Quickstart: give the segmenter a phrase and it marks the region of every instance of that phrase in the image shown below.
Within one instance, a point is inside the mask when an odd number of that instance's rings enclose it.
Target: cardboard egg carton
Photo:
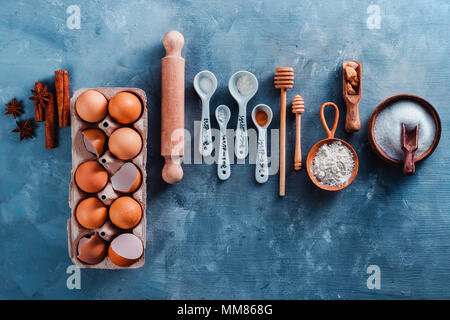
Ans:
[[[144,265],[145,261],[146,229],[146,200],[147,196],[146,183],[147,137],[147,99],[144,91],[137,88],[113,88],[86,88],[78,89],[72,96],[70,104],[72,150],[72,162],[71,179],[69,187],[69,205],[71,209],[71,216],[68,222],[68,241],[69,255],[74,264],[81,268],[114,269],[123,269],[138,268]],[[109,217],[104,225],[97,229],[86,229],[79,224],[75,215],[75,209],[80,201],[90,196],[97,196],[107,207],[122,194],[113,189],[110,179],[114,173],[126,162],[133,162],[142,173],[142,184],[133,194],[127,194],[139,202],[142,208],[142,218],[138,225],[131,230],[122,230],[116,227],[110,222]],[[75,110],[75,103],[78,97],[84,92],[92,89],[97,90],[105,96],[108,101],[116,94],[123,91],[127,91],[133,93],[139,97],[143,106],[143,111],[141,117],[131,125],[125,125],[118,123],[108,115],[100,122],[93,124],[85,122],[78,116]],[[96,231],[107,243],[107,250],[112,239],[120,233],[131,232],[141,240],[144,246],[144,253],[135,263],[127,267],[120,267],[112,263],[107,254],[104,260],[96,264],[87,264],[77,258],[78,252],[78,242],[81,238],[95,233]],[[104,131],[108,139],[113,131],[124,126],[132,127],[141,134],[143,140],[142,149],[138,156],[130,160],[125,161],[117,159],[107,149],[107,140],[105,153],[99,157],[87,151],[83,139],[82,130],[92,128],[98,128]],[[74,175],[76,170],[80,164],[89,160],[96,160],[107,170],[109,177],[106,187],[96,194],[85,193],[76,186]]]

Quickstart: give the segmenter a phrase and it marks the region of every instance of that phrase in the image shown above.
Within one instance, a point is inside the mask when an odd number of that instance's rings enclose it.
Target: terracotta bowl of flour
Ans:
[[[320,117],[322,125],[327,135],[327,139],[321,140],[314,145],[309,152],[306,161],[306,165],[308,174],[312,182],[319,188],[328,191],[339,191],[349,186],[353,182],[357,175],[359,166],[359,162],[357,154],[350,144],[340,139],[334,137],[335,132],[339,121],[339,110],[336,104],[328,102],[322,105],[320,109]],[[329,185],[325,184],[316,177],[313,171],[314,161],[319,151],[325,145],[329,145],[326,147],[330,147],[336,144],[341,148],[348,149],[347,158],[352,160],[353,166],[352,170],[339,185]],[[333,125],[331,130],[329,129],[324,116],[324,110],[326,106],[332,106],[335,110],[335,116]]]
[[[368,122],[368,139],[372,149],[380,158],[389,163],[399,165],[403,165],[403,156],[398,152],[394,154],[395,148],[384,146],[379,137],[382,136],[375,127],[378,119],[381,121],[381,116],[384,111],[387,111],[398,103],[411,103],[421,107],[424,112],[417,115],[417,118],[425,117],[423,125],[419,127],[419,148],[414,159],[415,162],[425,159],[433,153],[439,143],[441,132],[441,123],[439,115],[433,106],[426,100],[420,96],[409,94],[399,94],[387,98],[380,103],[374,110]],[[400,129],[400,124],[396,123],[399,125],[394,127],[390,136],[398,138],[398,147],[401,143],[398,137]],[[415,118],[411,111],[405,110],[405,118]],[[426,137],[421,137],[421,133],[425,131],[429,131]],[[390,129],[387,125],[385,130]],[[390,117],[391,122],[395,120]],[[424,143],[421,148],[421,142]]]

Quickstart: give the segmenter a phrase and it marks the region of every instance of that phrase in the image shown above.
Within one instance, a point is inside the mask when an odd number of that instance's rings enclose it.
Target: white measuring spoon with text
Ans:
[[[194,88],[197,93],[201,99],[202,103],[202,117],[200,131],[200,136],[199,151],[202,156],[209,156],[211,153],[213,148],[211,131],[210,114],[209,103],[212,96],[216,90],[217,86],[217,80],[213,73],[209,71],[205,70],[198,73],[195,77],[193,82]]]
[[[228,154],[227,131],[227,124],[229,121],[231,114],[230,109],[225,105],[221,105],[216,108],[215,115],[220,128],[220,138],[219,149],[215,152],[218,153],[217,166],[217,173],[220,180],[227,180],[230,176],[231,172],[229,154]]]
[[[248,153],[248,141],[247,124],[246,109],[248,101],[255,95],[258,89],[258,80],[253,74],[247,71],[239,71],[231,76],[228,85],[230,93],[237,102],[239,106],[239,110],[237,126],[235,136],[235,154],[238,159],[245,159]]]

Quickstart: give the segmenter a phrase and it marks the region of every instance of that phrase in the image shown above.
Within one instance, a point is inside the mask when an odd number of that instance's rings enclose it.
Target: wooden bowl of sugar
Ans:
[[[401,127],[402,123],[411,128],[419,124],[419,129],[418,148],[415,154],[414,162],[420,161],[430,156],[436,148],[439,142],[441,134],[441,122],[438,114],[434,107],[426,100],[420,96],[409,94],[399,94],[390,97],[384,100],[376,107],[371,116],[368,123],[368,136],[371,147],[377,155],[388,163],[400,165],[403,164],[404,154],[401,145]]]

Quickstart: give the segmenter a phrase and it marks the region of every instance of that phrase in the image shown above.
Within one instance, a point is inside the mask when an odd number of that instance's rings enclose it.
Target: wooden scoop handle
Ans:
[[[338,107],[335,103],[331,102],[325,102],[320,108],[320,119],[323,127],[326,133],[328,138],[334,138],[335,132],[336,131],[339,119],[339,111]],[[325,116],[324,114],[324,110],[326,106],[331,106],[335,109],[335,113],[333,125],[331,131],[329,128],[326,122]]]
[[[359,131],[361,127],[359,113],[359,102],[356,103],[352,103],[347,101],[346,103],[347,107],[345,129],[348,132],[354,132]]]
[[[407,150],[404,150],[404,162],[403,171],[405,175],[413,175],[415,172],[415,162],[414,158],[415,154],[415,151],[412,152]]]

